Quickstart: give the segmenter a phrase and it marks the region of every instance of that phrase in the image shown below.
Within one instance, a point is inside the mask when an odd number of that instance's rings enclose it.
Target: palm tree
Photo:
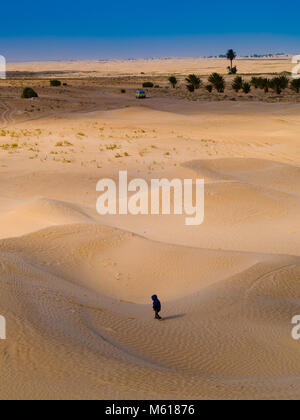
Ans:
[[[269,88],[271,87],[271,83],[270,79],[261,77],[253,77],[250,84],[256,88],[258,88],[264,90],[266,94],[267,93],[269,92]]]
[[[195,87],[193,85],[189,84],[187,85],[186,86],[187,90],[192,93],[193,92],[195,91]]]
[[[237,56],[233,49],[229,49],[231,50],[228,50],[226,56],[229,61],[230,59],[230,64],[229,71],[230,69],[230,74],[233,74],[233,62]],[[236,68],[235,70],[237,70]]]
[[[283,90],[287,88],[289,84],[289,79],[285,76],[279,76],[281,77],[276,77],[271,80],[270,83],[270,87],[279,95],[281,94]]]
[[[195,74],[191,74],[185,79],[188,84],[194,87],[194,91],[196,89],[199,89],[202,83],[201,79],[196,75]]]
[[[209,76],[209,82],[219,93],[223,93],[226,85],[223,76],[217,73],[214,73]]]
[[[259,87],[259,78],[257,77],[252,77],[250,84],[256,89],[260,88]]]
[[[175,88],[178,82],[177,78],[174,76],[170,76],[168,80],[172,86],[174,88]]]
[[[260,80],[261,88],[262,89],[263,89],[265,93],[268,93],[269,91],[270,86],[271,88],[271,83],[270,79],[266,78],[262,78],[261,82]]]
[[[279,77],[281,81],[281,86],[283,90],[288,88],[289,84],[289,80],[287,76],[283,75]]]
[[[251,87],[250,83],[246,82],[244,84],[243,82],[242,88],[244,93],[246,94],[250,93],[251,89]]]
[[[294,79],[290,82],[290,86],[292,90],[293,90],[297,93],[299,93],[300,91],[300,79]]]
[[[238,93],[243,87],[243,78],[239,76],[236,76],[233,82],[232,86],[233,90],[234,90]]]
[[[279,77],[277,77],[273,78],[270,82],[270,87],[275,91],[276,91],[277,94],[281,94],[282,91]]]

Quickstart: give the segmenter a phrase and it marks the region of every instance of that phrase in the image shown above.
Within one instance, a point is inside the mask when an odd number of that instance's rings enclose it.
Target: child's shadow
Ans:
[[[178,315],[173,315],[165,317],[164,317],[161,319],[165,321],[169,320],[181,318],[185,316],[187,314],[176,314]]]

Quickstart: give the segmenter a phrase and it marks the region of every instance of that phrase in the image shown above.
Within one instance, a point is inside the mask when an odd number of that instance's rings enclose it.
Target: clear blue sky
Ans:
[[[0,52],[10,60],[55,59],[144,57],[159,56],[191,56],[210,55],[222,53],[228,48],[233,48],[242,54],[272,52],[283,52],[300,53],[300,30],[299,19],[300,3],[264,0],[236,1],[208,1],[202,2],[198,0],[180,1],[154,0],[147,2],[141,0],[107,1],[88,0],[84,2],[65,0],[53,0],[47,3],[40,0],[16,0],[1,3]]]

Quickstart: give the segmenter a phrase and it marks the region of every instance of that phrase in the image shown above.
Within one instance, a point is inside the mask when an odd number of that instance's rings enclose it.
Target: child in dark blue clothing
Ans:
[[[160,317],[159,313],[161,310],[161,304],[157,296],[158,295],[154,295],[152,296],[153,304],[153,310],[155,313],[155,319],[161,320],[162,318]]]

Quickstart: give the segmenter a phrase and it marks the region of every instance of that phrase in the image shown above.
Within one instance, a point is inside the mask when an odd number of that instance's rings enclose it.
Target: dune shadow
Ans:
[[[167,320],[171,320],[185,317],[186,314],[179,314],[175,315],[171,315],[166,317],[162,317],[162,320],[167,321]]]

